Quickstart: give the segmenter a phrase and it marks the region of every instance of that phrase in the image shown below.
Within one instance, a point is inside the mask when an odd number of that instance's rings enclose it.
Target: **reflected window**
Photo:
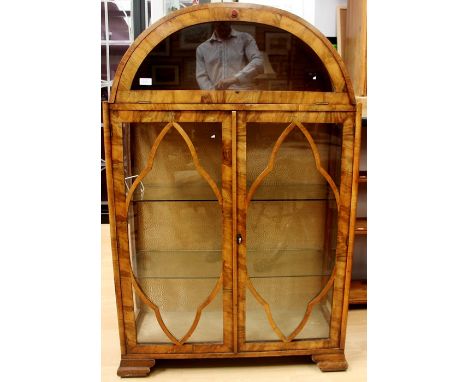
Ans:
[[[140,65],[132,84],[132,90],[192,90],[209,89],[295,91],[332,91],[332,85],[326,68],[314,51],[297,37],[281,29],[262,24],[241,22],[199,23],[183,29],[169,36],[154,48]]]

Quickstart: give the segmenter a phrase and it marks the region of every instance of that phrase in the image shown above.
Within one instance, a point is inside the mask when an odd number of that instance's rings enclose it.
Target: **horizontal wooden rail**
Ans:
[[[367,234],[367,218],[358,218],[356,219],[355,228],[355,234],[359,235],[363,235]]]

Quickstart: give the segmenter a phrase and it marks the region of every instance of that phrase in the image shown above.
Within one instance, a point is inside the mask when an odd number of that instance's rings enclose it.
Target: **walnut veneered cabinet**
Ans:
[[[360,106],[356,104],[351,84],[342,61],[332,46],[318,30],[300,18],[282,10],[256,5],[230,3],[194,6],[173,13],[148,28],[127,51],[117,70],[109,103],[104,103],[105,141],[113,257],[121,352],[120,376],[146,376],[158,358],[211,358],[310,355],[323,371],[347,369],[344,351],[354,232],[360,134]],[[252,80],[252,90],[198,90],[196,78],[196,47],[212,35],[213,21],[228,21],[234,31],[252,34],[263,57],[264,72]]]

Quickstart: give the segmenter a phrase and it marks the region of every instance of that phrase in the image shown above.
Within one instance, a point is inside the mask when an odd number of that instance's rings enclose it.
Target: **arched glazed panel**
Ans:
[[[283,91],[320,91],[333,92],[332,86],[328,72],[325,66],[314,51],[301,40],[290,32],[286,32],[278,28],[258,23],[234,22],[226,24],[231,28],[232,34],[230,38],[232,42],[240,38],[240,34],[245,33],[252,37],[262,62],[260,66],[262,72],[252,74],[252,78],[244,84],[234,85],[232,89],[241,89]],[[223,43],[212,38],[214,28],[213,23],[204,23],[184,28],[167,37],[152,50],[140,65],[132,83],[131,90],[190,90],[209,89],[214,90],[214,82],[207,82],[200,78],[200,71],[205,68],[203,63],[197,55],[197,50],[204,42],[206,47],[210,49],[217,61],[222,62],[223,58],[221,54]],[[238,61],[236,70],[245,67],[248,63],[244,52],[234,52],[234,59]],[[229,57],[225,57],[227,66],[235,68],[229,62]],[[199,75],[197,79],[197,69]]]
[[[185,28],[201,24],[217,21],[226,21],[240,23],[256,23],[275,28],[292,35],[291,40],[299,39],[315,53],[322,65],[326,68],[333,92],[348,94],[348,103],[355,103],[352,87],[342,61],[338,54],[325,37],[314,27],[300,18],[287,12],[274,8],[249,4],[226,3],[224,4],[212,4],[189,7],[165,17],[143,32],[126,53],[117,71],[111,96],[111,103],[119,100],[119,93],[125,99],[126,93],[132,89],[137,73],[145,59],[152,53],[156,46],[159,54],[165,54],[166,49],[164,41],[173,34]],[[166,66],[156,70],[155,79],[159,78],[163,82],[176,82],[177,75],[173,72],[175,68]],[[273,36],[269,40],[269,49],[280,53],[282,41],[287,46],[288,42],[283,39]],[[278,82],[271,85],[284,91],[285,83]],[[311,74],[311,78],[320,79],[321,75],[314,75],[313,71],[304,71]],[[283,70],[279,63],[279,74]],[[304,78],[303,83],[308,83]],[[179,70],[179,82],[181,77]]]

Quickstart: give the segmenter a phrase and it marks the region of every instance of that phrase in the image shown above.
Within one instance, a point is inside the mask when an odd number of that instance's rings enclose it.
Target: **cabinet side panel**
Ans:
[[[346,266],[346,274],[342,323],[342,327],[340,343],[340,347],[344,348],[345,344],[348,312],[348,303],[350,287],[353,258],[354,242],[354,234],[356,214],[358,190],[359,188],[359,163],[360,157],[361,135],[362,104],[358,102],[357,107],[355,127],[355,133],[353,165],[352,187],[351,200],[351,206],[348,249],[348,254]]]
[[[112,136],[112,151],[114,190],[114,197],[116,216],[116,224],[119,261],[120,280],[123,312],[125,339],[126,346],[134,346],[136,343],[136,336],[134,314],[133,310],[134,304],[132,291],[130,258],[129,253],[129,247],[127,217],[125,197],[124,164],[123,139],[123,131],[121,122],[112,112],[111,116]]]
[[[330,335],[332,346],[337,347],[339,346],[344,305],[348,303],[344,293],[346,269],[350,215],[352,180],[354,136],[354,113],[343,124],[343,133],[341,163],[340,202],[340,207],[338,224],[338,228],[336,266],[336,277],[333,296],[332,313]]]
[[[106,175],[109,211],[110,230],[111,236],[112,257],[115,291],[118,319],[119,333],[121,354],[126,355],[125,340],[124,325],[121,295],[120,275],[119,266],[119,258],[117,244],[116,221],[116,215],[114,201],[113,163],[112,158],[111,128],[110,124],[109,107],[108,102],[103,102],[104,141],[106,165]]]

